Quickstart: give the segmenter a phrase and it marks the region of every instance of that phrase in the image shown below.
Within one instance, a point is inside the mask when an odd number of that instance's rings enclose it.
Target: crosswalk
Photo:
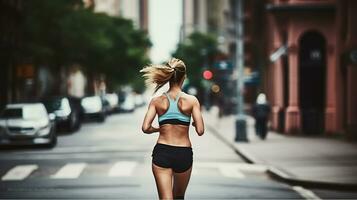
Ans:
[[[57,173],[52,176],[51,177],[51,178],[58,179],[71,179],[78,178],[86,166],[88,164],[84,163],[69,163],[62,167]]]
[[[38,165],[18,165],[20,166],[16,166],[8,171],[1,179],[2,181],[11,180],[22,180],[29,176],[31,173],[37,169],[38,169]]]
[[[91,166],[96,164],[81,162],[73,162],[71,163],[65,163],[59,166],[52,166],[52,168],[57,168],[51,173],[45,173],[52,170],[42,169],[48,167],[44,163],[42,167],[38,164],[31,164],[17,165],[5,170],[5,173],[1,175],[1,181],[19,181],[27,179],[34,178],[39,176],[52,179],[79,179],[87,169],[93,173],[93,169],[90,170]],[[264,174],[267,169],[266,166],[251,164],[223,162],[195,162],[194,164],[192,173],[196,176],[206,176],[207,174],[229,178],[241,179],[245,178],[251,174]],[[151,164],[137,161],[118,161],[116,162],[108,163],[108,165],[101,167],[105,170],[99,170],[101,172],[100,176],[104,176],[109,178],[120,177],[136,177],[140,172],[151,175],[150,165]],[[144,169],[148,171],[142,172]],[[208,169],[209,173],[206,173]]]
[[[127,161],[122,161],[114,164],[114,165],[110,170],[108,175],[111,177],[129,176],[131,176],[133,174],[134,170],[138,163],[137,162]]]

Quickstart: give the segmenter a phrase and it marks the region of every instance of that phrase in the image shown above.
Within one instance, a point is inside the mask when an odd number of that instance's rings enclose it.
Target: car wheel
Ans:
[[[51,133],[50,139],[50,143],[47,144],[46,147],[52,148],[56,146],[57,142],[57,136],[55,131],[53,130]]]
[[[79,118],[78,113],[74,112],[76,113],[71,113],[70,118],[68,122],[67,130],[70,132],[74,132],[74,131],[78,130]]]
[[[103,122],[104,122],[106,118],[106,114],[105,113],[101,113],[98,118],[98,121],[102,123]]]
[[[78,131],[81,127],[81,121],[78,117],[78,120],[76,124],[75,125],[75,131]]]

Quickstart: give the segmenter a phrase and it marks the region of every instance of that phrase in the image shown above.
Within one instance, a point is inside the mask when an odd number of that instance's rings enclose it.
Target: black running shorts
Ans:
[[[167,168],[172,168],[172,170],[176,173],[181,173],[186,171],[192,166],[193,160],[193,155],[192,148],[190,147],[184,147],[174,146],[158,143],[154,147],[152,155],[152,163],[160,167]]]

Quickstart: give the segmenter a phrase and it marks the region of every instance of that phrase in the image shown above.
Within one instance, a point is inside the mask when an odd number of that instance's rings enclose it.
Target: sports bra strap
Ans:
[[[178,101],[181,96],[182,92],[179,92],[176,96],[175,100],[171,98],[167,92],[164,92],[165,96],[170,100],[174,102],[178,102]]]
[[[164,92],[164,95],[170,100],[171,100],[170,96],[166,93],[168,92]]]
[[[176,96],[176,97],[175,101],[178,102],[178,101],[181,96],[182,92],[179,92]]]

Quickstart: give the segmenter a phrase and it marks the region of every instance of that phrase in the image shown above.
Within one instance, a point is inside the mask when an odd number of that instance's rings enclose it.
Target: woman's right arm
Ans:
[[[199,136],[202,136],[204,133],[204,124],[201,112],[200,104],[196,97],[194,99],[192,112],[193,122],[193,126],[194,126],[196,131]]]
[[[153,128],[152,123],[156,115],[156,109],[153,101],[152,99],[149,105],[148,110],[143,121],[142,127],[142,131],[145,133],[149,134],[151,133],[158,132],[159,130],[159,128],[154,127]]]

